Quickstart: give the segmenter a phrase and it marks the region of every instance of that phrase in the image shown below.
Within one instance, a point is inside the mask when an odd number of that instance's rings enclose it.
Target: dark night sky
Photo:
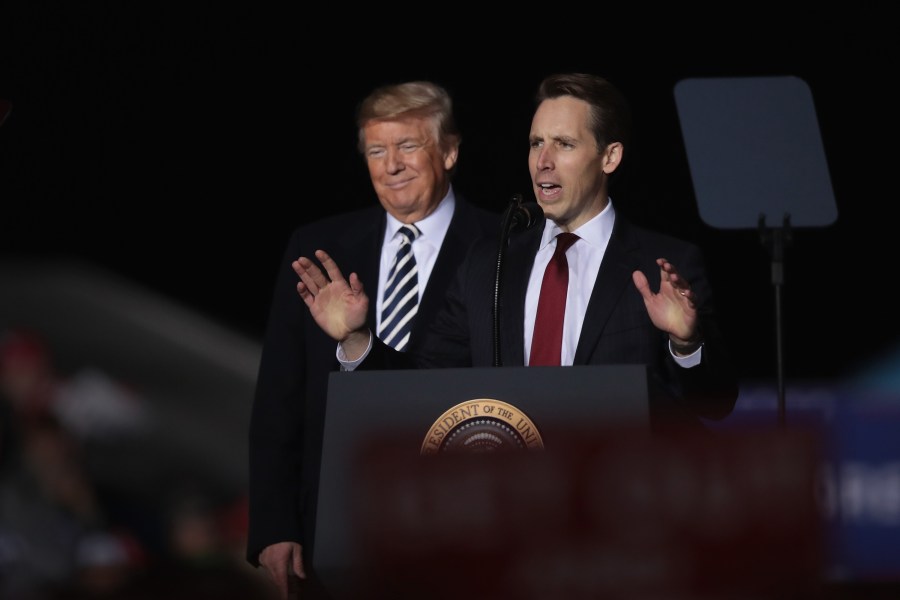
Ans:
[[[317,217],[374,202],[362,160],[355,152],[354,106],[374,84],[425,77],[445,84],[454,96],[464,139],[456,186],[467,196],[499,211],[513,193],[530,190],[526,161],[532,94],[542,76],[555,71],[581,70],[599,73],[618,83],[632,101],[637,129],[630,170],[614,199],[620,209],[640,223],[699,242],[707,254],[725,329],[748,378],[774,378],[775,316],[769,257],[754,229],[722,231],[706,226],[698,215],[673,96],[673,87],[682,78],[796,75],[808,83],[813,95],[839,214],[836,224],[822,229],[796,229],[786,257],[783,317],[788,378],[843,376],[893,346],[897,338],[888,253],[895,234],[892,175],[896,171],[898,38],[882,14],[764,18],[684,28],[660,16],[659,25],[607,23],[596,31],[571,31],[571,25],[541,25],[509,42],[496,31],[469,26],[441,40],[427,40],[428,27],[380,29],[370,22],[362,33],[337,25],[311,25],[294,15],[251,6],[211,10],[157,5],[139,10],[128,3],[78,3],[51,10],[25,1],[6,6],[0,20],[0,96],[13,102],[13,111],[0,130],[0,197],[5,214],[0,225],[0,258],[78,256],[150,287],[256,338],[261,338],[276,267],[292,228]],[[602,29],[623,29],[612,38]],[[665,25],[671,34],[653,32]]]

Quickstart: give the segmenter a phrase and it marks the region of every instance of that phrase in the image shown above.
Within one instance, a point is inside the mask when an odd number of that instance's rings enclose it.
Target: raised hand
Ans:
[[[349,280],[345,279],[338,266],[325,251],[317,250],[315,255],[325,269],[325,273],[308,257],[300,257],[291,264],[301,281],[297,283],[297,291],[309,309],[315,321],[326,333],[339,342],[345,342],[352,336],[365,334],[366,343],[369,335],[366,322],[369,300],[356,273],[351,273]]]
[[[680,277],[674,265],[664,258],[659,258],[656,262],[660,269],[660,289],[658,293],[652,293],[646,276],[639,270],[633,272],[633,282],[642,296],[649,315],[654,325],[659,329],[667,332],[674,343],[681,345],[685,345],[698,339],[697,322],[697,313],[693,295],[688,281]]]

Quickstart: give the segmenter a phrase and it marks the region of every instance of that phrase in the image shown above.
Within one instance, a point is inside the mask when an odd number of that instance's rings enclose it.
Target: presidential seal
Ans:
[[[428,432],[421,447],[421,455],[427,455],[448,452],[480,453],[512,450],[543,449],[543,443],[540,433],[528,416],[515,406],[495,399],[474,399],[459,404],[444,412],[434,423]]]

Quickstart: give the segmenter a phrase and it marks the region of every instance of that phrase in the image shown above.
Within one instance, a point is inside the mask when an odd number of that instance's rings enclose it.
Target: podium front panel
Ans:
[[[647,378],[645,365],[600,365],[596,366],[526,367],[337,372],[330,376],[324,431],[316,520],[316,533],[313,566],[327,587],[335,594],[351,586],[360,555],[353,523],[353,507],[366,502],[358,496],[360,486],[355,485],[359,453],[368,441],[389,438],[402,449],[406,443],[410,457],[419,457],[430,434],[448,432],[437,423],[447,411],[461,404],[482,400],[509,404],[537,430],[544,448],[551,450],[571,432],[625,426],[649,429]]]

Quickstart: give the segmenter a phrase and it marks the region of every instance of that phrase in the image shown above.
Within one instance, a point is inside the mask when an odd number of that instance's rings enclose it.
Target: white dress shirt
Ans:
[[[573,232],[580,238],[566,252],[569,274],[564,321],[560,365],[572,365],[588,305],[615,223],[615,212],[611,199],[603,211]],[[525,364],[530,363],[530,352],[540,291],[545,270],[554,253],[556,246],[556,236],[563,231],[556,223],[547,219],[527,288],[525,306],[524,340]],[[684,357],[671,354],[682,368],[694,366],[700,362],[701,350]]]
[[[572,365],[578,341],[589,301],[612,231],[615,218],[615,213],[611,201],[602,212],[573,232],[580,238],[566,251],[569,273],[562,342],[561,365]],[[556,223],[548,219],[545,224],[539,249],[536,255],[527,288],[525,306],[524,340],[525,362],[529,364],[537,307],[544,273],[556,247],[556,236],[563,231]]]
[[[418,292],[420,302],[453,216],[456,202],[452,184],[447,194],[432,213],[422,220],[414,223],[421,233],[411,246],[417,264]],[[402,236],[397,233],[404,224],[388,213],[386,227],[381,253],[378,285],[376,299],[376,317],[375,332],[380,328],[384,293],[391,265],[402,241]],[[348,361],[341,345],[338,344],[336,355],[342,370],[349,371],[355,369],[370,352],[373,339],[370,331],[369,346],[360,358],[354,361]]]
[[[418,292],[420,302],[428,280],[436,262],[436,259],[451,222],[455,206],[455,196],[451,185],[448,193],[435,210],[423,220],[414,223],[421,233],[411,246],[417,264]],[[391,265],[404,237],[397,232],[404,224],[388,213],[384,240],[381,252],[381,260],[377,292],[375,332],[380,329],[384,291]]]

